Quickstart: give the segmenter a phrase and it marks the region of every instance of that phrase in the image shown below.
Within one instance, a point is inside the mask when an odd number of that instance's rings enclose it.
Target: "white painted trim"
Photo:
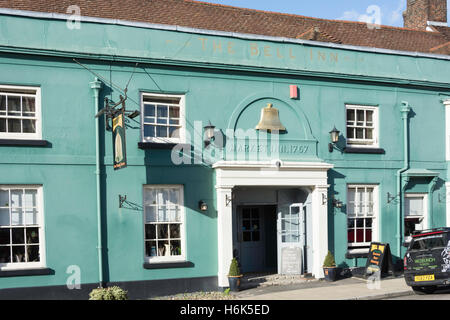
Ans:
[[[163,184],[147,184],[143,186],[143,216],[144,240],[144,261],[148,263],[178,262],[187,261],[186,234],[185,204],[184,203],[184,186],[176,184],[171,185]],[[145,199],[145,189],[163,189],[166,188],[179,189],[179,200],[180,216],[181,220],[180,222],[181,252],[181,256],[157,257],[152,257],[146,256],[145,247],[145,226],[146,222],[144,197]]]
[[[448,100],[443,101],[443,103],[445,107],[445,141],[446,161],[450,161],[450,99]]]
[[[327,202],[323,203],[322,198],[327,195],[328,186],[327,181],[327,171],[335,166],[322,162],[283,162],[279,168],[271,161],[260,162],[254,161],[221,161],[213,165],[216,171],[217,208],[218,212],[218,272],[219,286],[224,287],[228,286],[227,274],[233,251],[233,232],[232,223],[233,203],[227,203],[227,198],[231,200],[233,187],[240,186],[285,186],[308,187],[312,188],[312,223],[313,259],[312,274],[317,278],[323,278],[323,262],[328,250],[328,213]]]
[[[27,96],[35,98],[35,112],[36,116],[32,119],[36,121],[36,133],[10,133],[0,132],[0,139],[14,139],[23,140],[27,139],[34,140],[38,140],[42,139],[42,122],[41,99],[41,88],[33,86],[22,86],[4,85],[0,85],[0,93],[2,93],[20,96]],[[21,116],[17,116],[18,119],[26,119]],[[10,116],[6,115],[6,119],[11,118],[15,118]]]
[[[445,22],[428,21],[427,21],[427,25],[430,26],[435,26],[448,27],[447,23]]]
[[[346,133],[345,131],[346,141],[346,145],[349,146],[361,148],[379,148],[379,107],[377,106],[358,105],[352,104],[345,104],[345,125]],[[348,126],[347,111],[348,109],[373,111],[373,120],[372,118],[373,126],[373,142],[368,139],[351,139],[347,137],[347,130]],[[355,113],[355,128],[357,121],[357,117]],[[362,128],[367,128],[363,126]]]
[[[150,29],[175,31],[187,33],[207,35],[229,37],[240,39],[268,41],[284,43],[288,43],[306,45],[311,45],[319,47],[333,48],[365,52],[378,53],[430,58],[444,60],[450,60],[449,55],[434,54],[378,48],[352,45],[347,45],[291,38],[241,33],[193,28],[174,25],[160,24],[114,19],[80,16],[80,22],[88,22],[93,23],[118,25]],[[73,16],[68,14],[63,14],[22,10],[18,10],[6,8],[0,8],[0,14],[6,15],[30,17],[44,19],[63,20],[68,21],[73,20]]]
[[[167,143],[185,143],[186,139],[186,123],[185,108],[186,110],[185,103],[185,95],[175,94],[166,94],[146,92],[141,92],[140,96],[141,98],[141,130],[140,128],[141,136],[141,141],[144,142]],[[171,138],[167,137],[165,138],[157,137],[144,139],[144,134],[144,100],[143,102],[144,97],[148,97],[171,98],[178,98],[180,99],[179,103],[179,107],[180,117],[179,119],[181,128],[179,133],[181,137],[177,138]],[[157,110],[155,108],[155,121],[157,117],[156,113]]]
[[[37,189],[37,195],[36,200],[37,218],[38,222],[37,224],[39,232],[39,252],[40,262],[0,263],[0,270],[21,270],[46,267],[46,253],[45,230],[44,215],[43,208],[44,210],[43,197],[43,185],[20,185],[6,184],[4,185],[0,185],[0,188],[11,189]],[[23,218],[25,219],[25,212],[23,212],[24,216]],[[25,224],[22,226],[26,226]]]

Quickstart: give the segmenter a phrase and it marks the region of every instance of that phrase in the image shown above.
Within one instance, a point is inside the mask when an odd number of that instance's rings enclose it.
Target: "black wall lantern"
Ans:
[[[215,126],[212,125],[210,121],[208,125],[204,127],[205,136],[204,143],[205,149],[210,143],[211,145],[211,141],[213,141],[214,135]]]
[[[339,139],[339,137],[340,131],[335,128],[335,125],[333,129],[333,130],[329,132],[330,134],[331,144],[330,142],[328,146],[329,148],[329,152],[332,152],[335,146]]]
[[[201,200],[200,202],[199,200],[199,209],[202,211],[206,211],[208,210],[208,206],[205,202]]]

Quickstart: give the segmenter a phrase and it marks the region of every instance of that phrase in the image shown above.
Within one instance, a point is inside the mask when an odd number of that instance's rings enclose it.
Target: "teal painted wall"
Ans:
[[[329,173],[330,193],[346,204],[346,186],[350,183],[379,183],[381,241],[391,243],[392,253],[396,252],[396,205],[387,201],[387,193],[396,194],[396,173],[403,165],[403,131],[399,108],[402,101],[408,101],[413,111],[410,121],[411,166],[439,172],[440,179],[432,196],[433,226],[442,226],[445,222],[445,204],[438,201],[438,194],[444,194],[443,183],[446,177],[444,108],[439,93],[449,93],[448,89],[432,87],[438,83],[445,85],[447,81],[438,70],[448,69],[449,62],[432,59],[391,56],[334,49],[341,54],[348,54],[358,59],[375,59],[363,69],[359,63],[330,68],[329,64],[284,65],[280,62],[265,62],[263,55],[252,62],[252,56],[232,58],[222,61],[234,66],[228,70],[213,68],[208,63],[219,63],[218,59],[204,53],[201,44],[195,51],[183,52],[175,59],[179,65],[162,65],[163,54],[161,41],[168,39],[168,31],[134,29],[136,36],[125,37],[130,27],[105,26],[101,35],[89,32],[101,30],[94,24],[84,24],[74,43],[63,40],[66,33],[60,22],[0,16],[0,84],[33,85],[42,87],[42,137],[51,143],[51,147],[43,148],[0,146],[0,184],[43,184],[47,266],[55,270],[55,275],[26,277],[0,278],[0,288],[52,285],[64,285],[68,276],[65,271],[69,265],[80,265],[82,283],[98,282],[95,177],[95,140],[93,96],[89,84],[95,76],[71,60],[75,56],[100,76],[123,88],[129,80],[134,68],[133,60],[141,62],[129,85],[127,109],[140,109],[140,91],[186,94],[186,127],[192,137],[201,142],[200,132],[194,129],[194,121],[211,122],[219,129],[234,127],[253,129],[259,120],[261,108],[271,100],[279,110],[281,119],[288,129],[288,133],[281,136],[281,142],[311,145],[307,154],[281,154],[282,159],[302,161],[321,160],[336,165]],[[170,150],[141,150],[136,146],[140,140],[139,117],[128,121],[127,146],[128,168],[117,171],[112,170],[112,140],[110,132],[101,131],[103,225],[106,235],[104,242],[106,253],[105,265],[107,281],[130,281],[217,275],[217,217],[214,170],[207,165],[171,165]],[[118,195],[126,195],[128,201],[142,205],[143,184],[183,184],[186,210],[187,259],[195,264],[194,268],[144,270],[144,233],[142,211],[119,208]],[[345,135],[345,103],[377,105],[379,109],[380,146],[386,154],[352,154],[328,151],[329,131],[335,126]],[[366,259],[346,259],[347,245],[347,217],[345,211],[329,207],[329,247],[335,254],[337,262],[351,267],[364,265]],[[47,38],[41,35],[21,40],[13,26],[18,23],[35,26],[34,30],[46,29]],[[107,96],[116,101],[121,93],[104,82],[100,102]],[[35,49],[53,51],[54,56],[30,55],[31,48],[17,54],[18,46],[29,46]],[[406,86],[398,79],[409,78],[431,83],[429,87]],[[292,83],[300,88],[300,99],[289,99],[289,87]],[[198,200],[205,200],[210,207],[206,213],[198,211]],[[76,55],[80,52],[100,54],[87,61]],[[182,41],[187,35],[170,31],[170,36]],[[373,80],[381,76],[393,79],[391,83],[383,83]],[[134,49],[127,49],[118,39],[133,43]],[[398,63],[404,72],[393,72],[391,67]],[[282,68],[297,70],[298,74],[284,74]],[[419,181],[414,188],[425,190],[424,182]],[[122,55],[114,62],[107,61],[116,53]],[[183,59],[197,61],[198,66],[194,67]],[[239,40],[239,45],[248,46],[249,41]],[[302,45],[295,49],[309,53]],[[343,79],[352,72],[355,79]],[[139,35],[145,36],[143,43],[138,41]],[[430,74],[422,75],[420,70],[428,70]],[[269,67],[263,74],[259,68]],[[159,59],[160,64],[148,64]],[[144,48],[150,49],[144,57]]]

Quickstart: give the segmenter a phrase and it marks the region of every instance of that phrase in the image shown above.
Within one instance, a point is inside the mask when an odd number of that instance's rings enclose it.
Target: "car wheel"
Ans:
[[[417,294],[422,295],[427,294],[431,294],[436,290],[436,286],[412,286],[413,291]]]

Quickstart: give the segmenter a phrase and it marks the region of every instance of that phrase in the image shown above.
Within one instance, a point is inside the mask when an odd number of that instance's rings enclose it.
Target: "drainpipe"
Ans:
[[[399,198],[397,205],[398,218],[399,220],[397,226],[397,234],[396,236],[398,240],[398,255],[401,259],[402,238],[403,239],[401,232],[404,218],[403,215],[403,210],[402,206],[403,202],[403,194],[402,177],[402,173],[409,169],[409,156],[408,133],[408,115],[411,109],[408,102],[402,101],[402,105],[400,110],[403,123],[403,132],[404,159],[404,163],[403,168],[397,171],[397,194]]]
[[[96,149],[96,183],[97,205],[97,229],[98,235],[97,242],[98,258],[99,280],[99,287],[102,288],[104,283],[103,270],[102,247],[102,237],[101,214],[101,198],[100,189],[101,185],[100,176],[100,156],[99,125],[100,117],[95,118]],[[90,82],[90,86],[93,91],[94,97],[94,114],[97,114],[99,110],[99,93],[103,84],[95,77],[94,81]]]

